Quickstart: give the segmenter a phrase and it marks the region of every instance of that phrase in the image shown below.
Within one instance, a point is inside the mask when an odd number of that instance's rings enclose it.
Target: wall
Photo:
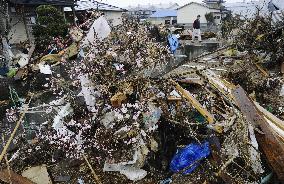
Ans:
[[[11,21],[11,25],[14,25],[11,29],[8,35],[10,45],[11,44],[19,43],[27,40],[29,40],[28,39],[24,22],[23,21],[23,17],[20,15],[15,14],[17,13],[10,13],[10,18],[12,19]]]
[[[5,31],[6,24],[4,23],[6,22],[4,17],[5,16],[0,13],[0,35],[4,35]]]
[[[178,18],[174,17],[162,17],[160,18],[149,18],[149,20],[151,23],[152,24],[156,25],[161,24],[165,24],[165,21],[168,20],[173,21],[171,20],[175,20]]]
[[[104,11],[106,19],[110,22],[111,22],[112,27],[113,26],[116,26],[122,24],[122,16],[123,12],[117,11]]]
[[[191,4],[186,6],[180,9],[178,9],[177,14],[177,23],[180,24],[193,24],[194,20],[198,17],[196,16],[199,15],[201,16],[200,21],[201,24],[207,24],[207,22],[205,16],[206,13],[215,12],[219,10],[213,10],[208,8],[201,5],[195,4],[197,3],[193,3]]]

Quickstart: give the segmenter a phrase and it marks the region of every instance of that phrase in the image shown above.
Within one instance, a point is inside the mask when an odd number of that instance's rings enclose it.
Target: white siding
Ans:
[[[157,25],[161,24],[165,24],[165,20],[167,19],[163,18],[149,18],[149,19],[151,23],[152,24]]]
[[[175,18],[177,17],[161,17],[159,18],[151,18],[147,19],[151,22],[151,24],[157,25],[161,24],[165,24],[166,19],[167,20],[170,20],[172,25],[172,21],[177,19]]]
[[[122,24],[122,16],[123,12],[119,11],[104,11],[105,16],[107,20],[111,23],[112,26],[116,26]]]
[[[219,10],[213,10],[206,7],[198,4],[196,3],[192,3],[182,8],[178,9],[177,14],[177,23],[180,24],[193,24],[194,20],[198,17],[196,16],[199,15],[201,16],[200,21],[201,24],[206,24],[207,22],[205,16],[206,13],[215,12]]]

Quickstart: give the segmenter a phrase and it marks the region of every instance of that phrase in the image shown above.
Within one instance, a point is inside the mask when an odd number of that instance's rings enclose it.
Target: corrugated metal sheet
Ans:
[[[175,10],[159,10],[157,11],[149,17],[154,18],[170,17],[176,17],[177,15],[177,11]]]
[[[103,3],[97,2],[98,1],[86,0],[81,0],[76,2],[75,10],[77,11],[81,11],[93,9],[97,9],[103,11],[126,11],[126,10],[115,6]],[[65,6],[64,11],[72,11],[71,8]]]
[[[165,9],[169,9],[174,10],[178,8],[180,6],[176,3],[169,3],[165,4],[161,3],[160,4],[156,4],[144,5],[133,6],[129,6],[126,8],[130,11],[138,11],[140,10],[145,11],[149,10],[154,11]]]

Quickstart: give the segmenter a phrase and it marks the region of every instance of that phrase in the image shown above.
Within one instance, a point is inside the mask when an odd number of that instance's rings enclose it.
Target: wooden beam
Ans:
[[[274,115],[265,109],[260,105],[258,104],[260,103],[254,102],[255,105],[260,112],[268,119],[273,123],[279,128],[284,131],[284,121],[282,121],[282,120],[278,118]]]
[[[271,128],[271,126],[257,109],[257,108],[241,86],[239,86],[232,91],[235,101],[242,113],[246,120],[250,122],[254,127],[256,131],[256,138],[268,161],[277,175],[280,180],[284,182],[284,144],[280,138],[278,133]],[[260,133],[260,131],[263,132],[264,133]]]
[[[214,117],[204,108],[203,107],[193,96],[191,93],[186,90],[181,87],[178,83],[172,80],[171,81],[175,86],[178,92],[189,102],[193,105],[193,107],[197,109],[201,114],[202,115],[205,117],[210,124],[214,122]]]

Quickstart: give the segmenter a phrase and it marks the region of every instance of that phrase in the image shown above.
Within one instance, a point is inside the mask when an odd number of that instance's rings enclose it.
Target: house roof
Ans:
[[[64,6],[74,6],[74,1],[70,0],[9,0],[10,3],[22,5],[47,5]]]
[[[174,10],[178,8],[180,6],[176,3],[169,3],[165,4],[161,3],[159,4],[153,4],[143,5],[133,6],[129,6],[126,8],[130,11],[137,11],[142,10],[147,11],[147,10],[151,11],[155,11],[159,10],[168,9]]]
[[[155,13],[150,16],[150,18],[155,18],[170,17],[176,17],[177,15],[177,11],[175,10],[159,10],[155,12]]]
[[[127,10],[111,5],[105,3],[101,3],[93,0],[80,0],[75,3],[75,10],[77,11],[81,11],[93,9],[97,9],[101,11],[118,11],[122,12],[127,11]],[[65,6],[64,11],[72,11],[71,8]]]
[[[196,4],[207,8],[210,9],[218,10],[219,9],[212,8],[206,5],[206,4],[194,2],[192,2],[185,4],[185,5],[178,8],[176,9],[178,10],[183,8],[192,4]]]

